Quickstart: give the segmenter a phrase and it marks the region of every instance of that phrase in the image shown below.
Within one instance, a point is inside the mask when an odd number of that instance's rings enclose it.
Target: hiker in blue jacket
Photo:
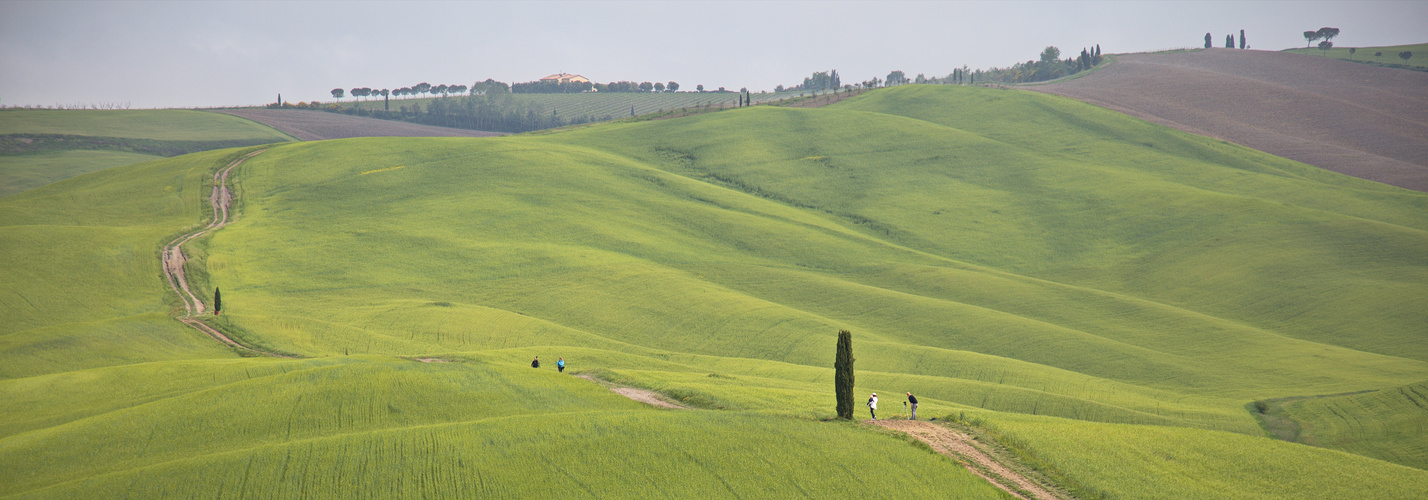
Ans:
[[[559,358],[558,357],[557,365],[558,371],[562,373],[565,367],[565,363],[563,359],[563,357]]]

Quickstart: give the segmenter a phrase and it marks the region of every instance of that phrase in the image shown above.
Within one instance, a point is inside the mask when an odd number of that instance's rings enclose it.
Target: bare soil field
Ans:
[[[298,139],[306,141],[359,137],[482,137],[506,135],[500,132],[491,132],[432,126],[419,124],[346,115],[321,111],[282,109],[227,109],[214,111],[249,119],[277,129]]]
[[[1022,88],[1070,97],[1188,132],[1213,137],[1352,176],[1419,191],[1428,191],[1428,73],[1377,67],[1294,53],[1227,49],[1208,49],[1187,52],[1117,55],[1116,63],[1077,79]]]

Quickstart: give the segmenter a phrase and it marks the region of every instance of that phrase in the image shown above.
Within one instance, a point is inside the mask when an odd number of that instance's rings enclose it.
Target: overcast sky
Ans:
[[[764,89],[798,83],[813,71],[837,68],[846,83],[860,81],[895,70],[941,77],[956,67],[1002,67],[1037,57],[1043,46],[1056,45],[1066,54],[1099,43],[1106,54],[1201,46],[1206,31],[1221,45],[1225,35],[1245,29],[1251,49],[1275,50],[1305,46],[1301,32],[1325,26],[1340,27],[1339,46],[1377,46],[1428,42],[1428,1],[1289,2],[969,2],[947,1],[905,2],[767,1],[525,2],[92,2],[0,0],[0,106],[125,103],[135,108],[258,105],[274,101],[280,91],[286,101],[330,100],[333,87],[396,88],[421,83],[467,84],[488,78],[509,82],[531,81],[555,72],[579,73],[597,81],[676,81],[689,90],[695,86]]]

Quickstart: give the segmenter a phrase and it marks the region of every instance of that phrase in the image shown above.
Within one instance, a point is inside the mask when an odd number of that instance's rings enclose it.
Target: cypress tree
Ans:
[[[855,360],[852,355],[851,334],[848,330],[839,330],[835,363],[835,378],[836,410],[839,417],[849,420],[853,420],[854,404],[854,372],[853,365]]]
[[[1245,35],[1245,31],[1240,29],[1239,45],[1239,49],[1246,49]]]
[[[219,288],[215,286],[214,301],[214,314],[219,316],[221,309],[221,294]]]

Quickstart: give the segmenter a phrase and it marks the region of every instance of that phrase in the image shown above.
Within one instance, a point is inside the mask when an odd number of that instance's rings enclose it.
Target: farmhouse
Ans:
[[[591,83],[590,80],[580,75],[563,73],[558,73],[540,79],[541,82],[552,82],[561,84],[576,83]]]

